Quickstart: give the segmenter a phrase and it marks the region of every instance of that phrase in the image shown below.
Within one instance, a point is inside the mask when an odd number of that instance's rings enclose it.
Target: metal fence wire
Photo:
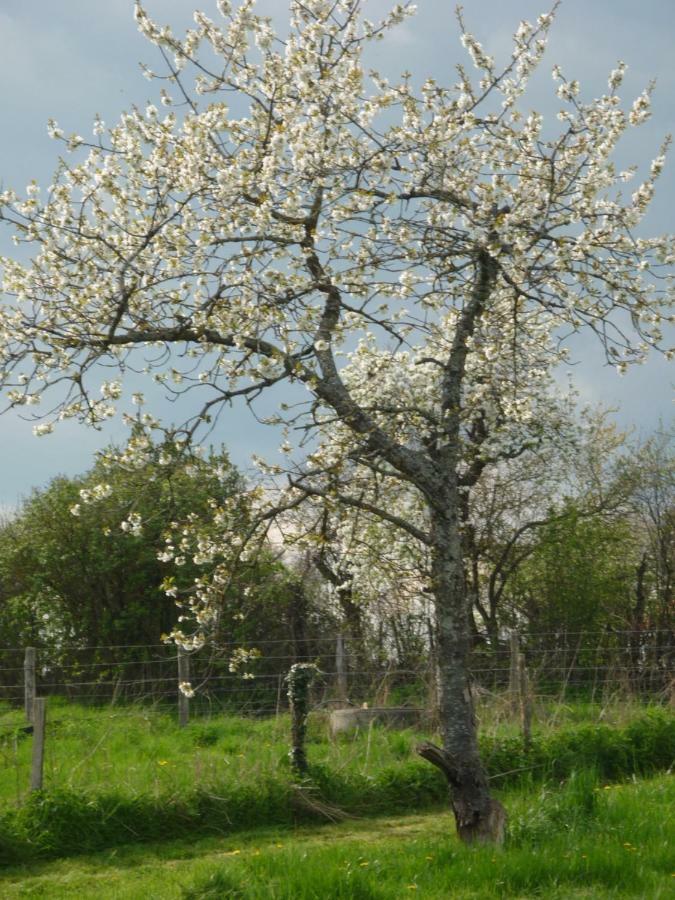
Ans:
[[[266,716],[287,708],[285,678],[291,665],[300,662],[315,662],[320,673],[314,688],[314,705],[330,707],[333,703],[434,706],[436,666],[429,651],[402,659],[380,652],[375,653],[340,634],[302,641],[262,641],[208,647],[184,656],[179,677],[179,652],[174,645],[72,646],[0,649],[0,700],[16,706],[28,703],[27,692],[35,696],[58,696],[92,705],[134,702],[175,703],[188,670],[192,707]],[[526,666],[532,691],[541,696],[581,695],[594,699],[621,690],[652,699],[673,691],[675,643],[671,634],[658,631],[624,631],[544,633],[506,636],[497,647],[477,645],[471,654],[470,673],[477,692],[500,692],[513,687],[521,655]]]

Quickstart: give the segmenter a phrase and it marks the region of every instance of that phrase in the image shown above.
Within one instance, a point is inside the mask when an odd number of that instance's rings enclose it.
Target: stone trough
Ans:
[[[424,708],[401,707],[370,707],[368,708],[347,708],[334,710],[330,713],[329,726],[331,735],[348,734],[364,728],[368,728],[373,722],[395,728],[404,728],[420,725],[428,713]]]

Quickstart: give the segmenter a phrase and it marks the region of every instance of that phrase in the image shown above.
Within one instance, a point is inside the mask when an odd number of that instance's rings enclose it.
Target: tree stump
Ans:
[[[466,771],[448,752],[430,742],[424,742],[417,747],[417,754],[440,769],[448,781],[451,805],[455,818],[458,835],[463,842],[469,844],[490,844],[503,845],[507,818],[506,811],[500,802],[491,798],[482,785],[475,784]]]

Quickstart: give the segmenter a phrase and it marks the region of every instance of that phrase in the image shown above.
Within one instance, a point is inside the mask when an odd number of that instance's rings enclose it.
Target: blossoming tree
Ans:
[[[95,426],[123,409],[126,371],[140,372],[195,402],[175,437],[178,446],[200,441],[221,409],[238,399],[254,406],[257,396],[285,382],[305,385],[309,400],[279,415],[306,437],[316,428],[333,430],[332,453],[315,452],[295,464],[287,493],[256,497],[262,529],[278,510],[322,493],[341,505],[372,504],[372,512],[428,547],[438,643],[440,713],[444,746],[426,753],[448,776],[459,833],[466,840],[500,838],[504,815],[490,794],[478,751],[466,666],[469,630],[460,527],[462,495],[486,461],[517,454],[536,432],[538,392],[564,354],[564,338],[584,328],[595,332],[607,360],[622,369],[662,343],[661,324],[670,295],[664,271],[673,259],[669,240],[636,236],[664,161],[665,145],[644,180],[627,196],[619,190],[636,172],[616,170],[611,154],[623,132],[649,118],[650,88],[625,111],[617,95],[625,65],[611,72],[608,90],[592,102],[583,101],[579,84],[553,69],[560,109],[556,134],[537,113],[520,111],[519,100],[544,51],[552,13],[517,28],[511,57],[500,70],[459,18],[462,40],[478,75],[459,67],[456,83],[446,86],[429,79],[418,88],[407,74],[396,84],[363,67],[366,49],[414,10],[401,3],[379,24],[362,17],[362,0],[290,0],[291,29],[281,39],[249,0],[218,0],[219,21],[195,12],[195,27],[179,38],[136,6],[137,25],[163,56],[161,99],[169,110],[133,108],[110,130],[96,120],[93,142],[49,128],[71,151],[46,192],[31,184],[25,199],[5,190],[0,215],[32,252],[28,262],[3,259],[5,300],[0,321],[0,371],[11,405],[50,404],[35,431],[47,434],[59,419],[73,418]],[[196,642],[206,638],[229,565],[245,563],[246,549],[216,534],[227,512],[216,508],[211,530],[185,529],[164,555],[193,547],[200,563],[211,567],[186,603],[197,621]],[[384,504],[359,498],[339,476],[351,466],[409,486],[423,515],[410,522]],[[137,428],[126,456],[142,458],[148,444]],[[150,431],[160,424],[148,411],[142,421]]]

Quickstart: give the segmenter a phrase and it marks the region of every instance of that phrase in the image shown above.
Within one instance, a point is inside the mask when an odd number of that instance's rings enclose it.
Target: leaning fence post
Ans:
[[[178,651],[178,701],[179,727],[185,727],[189,721],[189,695],[191,691],[190,682],[190,666],[188,654],[179,646]]]
[[[25,647],[24,672],[24,687],[25,709],[26,718],[29,723],[33,723],[34,703],[36,692],[36,651],[34,647]]]
[[[42,789],[43,783],[43,773],[44,755],[46,716],[46,698],[35,698],[33,702],[33,735],[32,758],[30,787],[31,791],[38,791]]]

